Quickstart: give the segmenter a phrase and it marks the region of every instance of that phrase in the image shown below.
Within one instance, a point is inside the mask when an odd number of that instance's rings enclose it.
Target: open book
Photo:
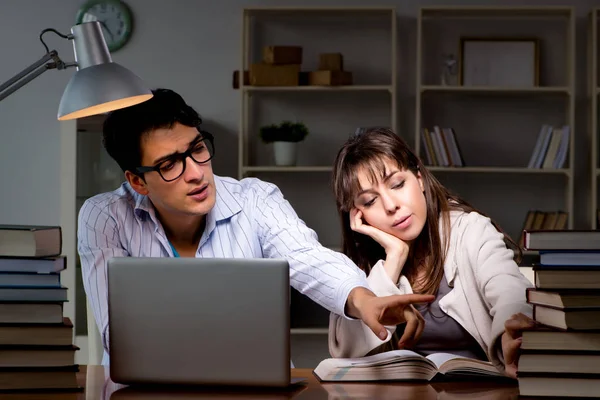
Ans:
[[[354,358],[331,358],[321,361],[313,372],[320,381],[372,381],[395,380],[422,380],[429,381],[433,379],[467,377],[506,377],[503,373],[499,371],[489,362],[482,361],[445,353],[436,353],[425,357],[409,350],[395,350],[366,357]]]

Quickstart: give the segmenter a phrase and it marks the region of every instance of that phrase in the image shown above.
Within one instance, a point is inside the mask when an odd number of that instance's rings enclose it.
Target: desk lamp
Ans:
[[[72,26],[70,35],[65,35],[51,28],[42,30],[39,37],[47,53],[40,59],[4,83],[0,85],[0,102],[14,92],[49,69],[56,69],[60,70],[75,66],[77,71],[71,78],[65,89],[61,99],[57,116],[58,120],[69,120],[103,113],[137,104],[150,99],[152,94],[139,77],[124,67],[112,61],[106,42],[102,33],[100,22],[92,21]],[[43,39],[43,35],[48,32],[52,32],[63,38],[73,41],[75,61],[67,63],[62,61],[55,50],[50,51]]]

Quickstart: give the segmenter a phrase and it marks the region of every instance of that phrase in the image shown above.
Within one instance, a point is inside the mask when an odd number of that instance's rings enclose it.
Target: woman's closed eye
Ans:
[[[405,183],[405,180],[403,180],[398,183],[394,184],[392,187],[392,189],[398,189],[403,187]]]
[[[373,205],[376,199],[376,197],[374,197],[374,198],[365,202],[364,202],[363,206],[365,207],[369,207]]]

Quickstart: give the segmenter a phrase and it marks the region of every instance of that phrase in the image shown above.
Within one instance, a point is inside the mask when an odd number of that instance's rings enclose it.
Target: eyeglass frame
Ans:
[[[210,161],[214,157],[215,153],[214,137],[210,132],[204,131],[197,127],[197,129],[202,138],[199,142],[203,142],[208,140],[212,148],[212,153],[208,159],[204,161],[200,162],[195,159],[192,155],[193,148],[189,148],[184,152],[177,155],[177,160],[183,161],[183,165],[182,172],[176,177],[172,179],[168,180],[164,177],[160,171],[160,166],[164,161],[159,163],[158,165],[150,166],[140,166],[135,169],[137,174],[144,174],[150,172],[157,172],[162,179],[166,182],[172,182],[180,178],[185,172],[187,164],[187,157],[191,158],[194,163],[199,164],[204,164]]]

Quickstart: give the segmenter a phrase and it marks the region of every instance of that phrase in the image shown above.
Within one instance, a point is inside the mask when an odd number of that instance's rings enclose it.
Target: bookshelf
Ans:
[[[263,153],[253,159],[252,151],[260,151],[257,147],[257,116],[252,114],[252,105],[261,94],[265,94],[262,100],[270,94],[282,94],[276,101],[286,101],[285,93],[300,96],[309,93],[309,101],[323,99],[329,102],[334,102],[340,98],[340,94],[345,97],[357,94],[353,99],[359,98],[369,92],[382,95],[387,105],[389,115],[387,125],[396,127],[397,123],[396,86],[396,51],[397,45],[396,12],[394,7],[252,7],[243,9],[242,22],[241,71],[247,71],[251,63],[259,61],[261,46],[270,45],[301,45],[303,49],[303,57],[302,70],[316,70],[314,57],[325,50],[339,48],[344,57],[345,69],[366,68],[358,62],[357,52],[352,52],[352,38],[339,36],[339,44],[333,39],[324,43],[315,43],[311,40],[314,36],[302,37],[304,32],[315,31],[316,38],[322,38],[321,32],[331,37],[335,36],[336,30],[356,36],[360,34],[360,29],[351,29],[352,22],[362,22],[361,27],[366,30],[376,25],[386,24],[385,60],[379,64],[389,64],[386,79],[377,79],[377,71],[367,74],[353,71],[355,84],[338,86],[256,86],[240,84],[240,115],[239,132],[238,173],[240,178],[261,172],[330,172],[334,154],[321,166],[312,164],[292,167],[276,167],[264,164],[268,155]],[[342,139],[348,136],[348,132],[344,130]],[[286,24],[286,28],[282,31],[281,26]]]
[[[397,127],[397,72],[396,52],[397,47],[396,12],[394,7],[276,7],[245,7],[242,16],[241,58],[240,71],[247,71],[252,63],[260,62],[263,46],[303,46],[301,72],[318,70],[318,53],[340,52],[343,56],[344,70],[353,72],[353,84],[338,86],[251,86],[239,80],[240,114],[238,136],[238,179],[253,176],[276,184],[306,224],[317,232],[320,242],[338,252],[341,244],[341,232],[332,192],[329,184],[335,155],[348,136],[361,126],[384,126]],[[328,356],[327,335],[329,312],[296,291],[292,290],[291,308],[292,358],[297,366],[314,367],[319,360]],[[276,166],[272,161],[272,145],[261,143],[258,133],[261,126],[280,122],[287,119],[304,122],[310,132],[306,139],[298,145],[298,161],[295,166]]]
[[[598,61],[599,51],[598,23],[600,8],[595,8],[589,13],[588,36],[588,84],[589,112],[588,121],[591,139],[591,165],[590,177],[591,181],[590,224],[591,229],[599,229],[598,216],[599,202],[598,181],[600,177],[599,148],[598,113],[598,97],[600,93]]]
[[[429,145],[422,140],[422,128],[431,129],[435,126],[453,129],[465,166],[431,166],[427,168],[445,185],[459,194],[500,224],[514,240],[518,239],[528,210],[564,211],[568,213],[568,228],[573,229],[575,84],[575,16],[573,7],[535,6],[506,7],[502,6],[434,6],[420,8],[417,19],[417,34],[414,148],[423,158]],[[467,70],[463,42],[464,38],[476,40],[534,40],[538,43],[534,63],[537,69],[535,81],[530,84],[499,84],[492,81],[494,72],[489,72],[488,84],[462,84],[460,69]],[[558,128],[567,125],[569,129],[567,160],[562,168],[527,168],[543,124]],[[455,80],[443,84],[443,63],[450,53],[456,61]],[[515,63],[514,73],[518,73],[520,63],[530,60],[519,58]],[[469,59],[472,63],[477,59],[476,55]]]

